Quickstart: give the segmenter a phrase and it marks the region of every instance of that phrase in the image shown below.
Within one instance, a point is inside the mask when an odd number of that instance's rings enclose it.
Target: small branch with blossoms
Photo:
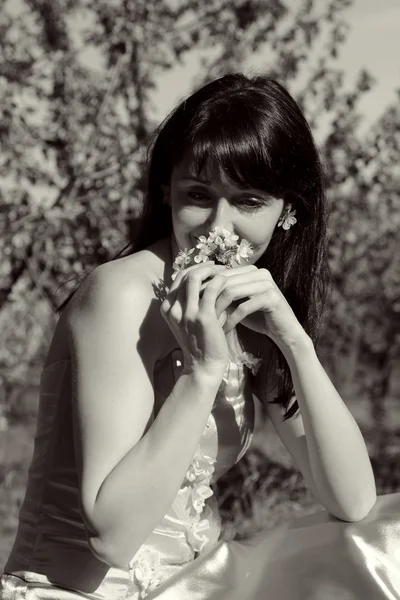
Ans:
[[[172,279],[176,278],[178,272],[192,265],[213,261],[219,265],[224,265],[228,268],[234,268],[241,265],[245,262],[252,256],[254,252],[249,242],[243,238],[238,244],[239,236],[219,226],[218,226],[209,233],[207,238],[203,236],[198,237],[198,243],[195,247],[188,250],[180,250],[174,261]]]
[[[247,263],[249,258],[255,253],[249,242],[244,238],[239,242],[239,236],[219,226],[218,226],[208,233],[208,237],[202,236],[198,237],[198,241],[197,245],[189,250],[180,250],[173,263],[173,273],[171,277],[174,280],[179,272],[190,266],[211,261],[219,265],[224,265],[228,268],[233,269]],[[234,330],[227,334],[231,360],[237,364],[245,364],[252,372],[255,376],[262,362],[261,358],[255,356],[248,351],[245,351]]]

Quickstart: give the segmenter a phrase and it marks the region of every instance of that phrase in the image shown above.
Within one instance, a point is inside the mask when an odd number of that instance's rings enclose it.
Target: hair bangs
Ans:
[[[202,123],[192,135],[185,145],[185,151],[190,152],[193,161],[193,165],[197,175],[204,174],[216,164],[232,183],[245,189],[258,189],[273,195],[280,194],[281,188],[273,168],[273,161],[267,145],[267,140],[261,137],[258,126],[257,119],[249,117],[245,122],[241,113],[241,120],[233,118],[226,110],[224,115],[218,114]]]

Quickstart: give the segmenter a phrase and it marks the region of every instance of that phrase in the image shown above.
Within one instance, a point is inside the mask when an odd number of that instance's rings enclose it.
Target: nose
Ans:
[[[207,222],[208,231],[210,231],[216,227],[219,226],[232,232],[234,231],[233,210],[230,204],[226,199],[222,197],[217,202]]]

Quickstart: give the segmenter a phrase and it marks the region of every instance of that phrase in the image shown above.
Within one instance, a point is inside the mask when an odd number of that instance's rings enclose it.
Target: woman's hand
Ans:
[[[250,329],[268,336],[280,347],[288,347],[307,335],[284,296],[275,283],[269,271],[263,268],[258,268],[254,265],[248,265],[231,270],[227,269],[226,280],[219,293],[216,304],[216,312],[218,318],[225,310],[228,314],[223,330],[227,333],[236,326],[239,322]]]
[[[216,300],[225,282],[227,269],[223,266],[218,266],[210,262],[205,265],[194,265],[179,272],[161,306],[161,313],[168,324],[183,352],[185,370],[196,371],[222,378],[229,358],[229,352],[225,335],[222,326],[226,320],[222,310],[218,319],[216,313]]]

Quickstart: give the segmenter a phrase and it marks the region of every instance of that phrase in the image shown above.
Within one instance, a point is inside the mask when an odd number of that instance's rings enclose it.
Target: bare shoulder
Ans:
[[[67,342],[69,326],[73,320],[77,320],[86,312],[98,311],[102,306],[104,311],[116,307],[115,313],[128,320],[130,310],[138,312],[143,314],[143,318],[146,322],[145,330],[156,331],[159,344],[156,345],[163,355],[167,353],[172,344],[171,333],[160,313],[160,291],[163,287],[163,280],[170,278],[170,268],[168,258],[168,249],[166,241],[161,240],[144,250],[124,258],[112,261],[97,267],[83,280],[63,311],[56,326],[46,359],[45,366],[57,362],[71,359],[70,347]],[[122,306],[124,302],[126,306],[126,316]]]
[[[159,242],[147,249],[126,257],[105,263],[94,269],[82,283],[68,305],[63,319],[67,329],[71,324],[81,321],[82,315],[95,313],[99,314],[99,320],[113,314],[115,319],[124,321],[129,329],[131,322],[140,320],[141,338],[146,349],[146,354],[151,353],[153,362],[159,358],[158,354],[164,347],[169,345],[170,332],[160,312],[161,299],[165,272],[168,267],[163,254],[163,244]],[[156,345],[149,343],[155,339],[159,340]]]
[[[144,250],[133,255],[108,262],[98,266],[84,280],[67,306],[66,314],[70,317],[81,309],[82,305],[95,301],[99,294],[107,295],[107,299],[117,299],[123,295],[136,295],[142,301],[151,301],[155,296],[154,290],[157,278],[156,261],[148,250]]]
[[[129,264],[118,259],[98,266],[84,279],[66,307],[65,318],[69,321],[79,317],[84,310],[97,307],[101,304],[108,303],[110,307],[124,302],[124,299],[135,297],[139,304],[151,302],[152,296],[148,277],[146,277],[145,270],[137,260],[130,260]]]

